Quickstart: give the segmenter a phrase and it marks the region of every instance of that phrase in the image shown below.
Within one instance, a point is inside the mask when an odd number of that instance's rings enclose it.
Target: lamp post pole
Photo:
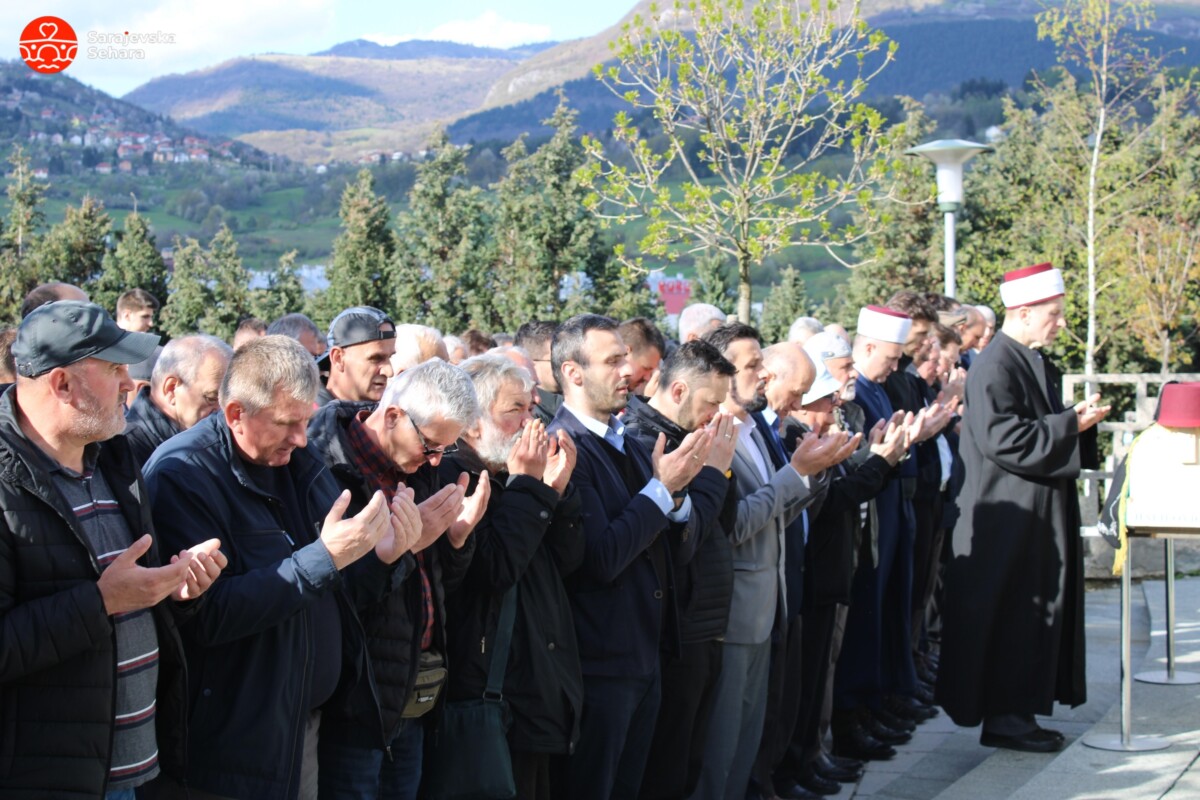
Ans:
[[[923,156],[935,164],[938,190],[938,207],[944,214],[945,235],[944,268],[944,293],[951,298],[956,297],[956,214],[963,206],[963,164],[979,153],[993,151],[991,146],[963,140],[938,140],[907,149],[906,154]]]

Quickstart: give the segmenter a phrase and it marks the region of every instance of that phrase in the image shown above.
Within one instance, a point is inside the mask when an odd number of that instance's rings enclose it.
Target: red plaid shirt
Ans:
[[[362,410],[352,419],[347,429],[347,436],[350,447],[350,454],[355,466],[363,475],[369,486],[382,491],[390,504],[396,493],[398,486],[404,483],[405,475],[387,455],[369,436],[363,422],[370,414],[370,410]],[[432,643],[434,612],[432,589],[423,553],[417,553],[416,557],[421,581],[423,608],[423,625],[421,641],[422,652],[428,650]]]

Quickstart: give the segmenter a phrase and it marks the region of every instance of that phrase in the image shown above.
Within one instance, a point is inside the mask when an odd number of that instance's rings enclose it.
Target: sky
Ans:
[[[50,13],[68,22],[76,32],[80,48],[66,74],[118,97],[155,77],[213,66],[232,57],[262,53],[307,54],[323,50],[341,42],[362,38],[389,44],[408,39],[434,39],[497,47],[590,36],[617,22],[634,4],[634,0],[611,3],[582,3],[557,0],[443,0],[439,2],[389,0],[124,0],[120,3],[98,3],[93,0],[60,0],[31,10],[21,2],[0,3],[0,30],[12,46],[4,58],[18,58],[17,43],[25,26],[36,17]],[[89,42],[89,34],[125,34],[169,34],[174,40],[142,45]],[[137,49],[143,51],[144,59],[100,58],[102,54],[118,55]],[[96,48],[95,57],[89,57],[89,48]]]

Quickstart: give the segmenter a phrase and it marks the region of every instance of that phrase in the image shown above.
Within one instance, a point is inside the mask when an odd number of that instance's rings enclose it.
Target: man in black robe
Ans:
[[[957,725],[982,725],[982,745],[1038,752],[1055,752],[1064,745],[1061,733],[1039,727],[1034,714],[1050,715],[1054,701],[1075,706],[1085,702],[1083,578],[1076,479],[1080,469],[1079,434],[1095,425],[1108,411],[1096,395],[1065,410],[1060,398],[1059,373],[1040,353],[1065,328],[1062,273],[1045,264],[1007,273],[1000,290],[1007,309],[1003,329],[973,363],[966,387],[965,424],[960,448],[968,474],[961,501],[962,513],[953,535],[953,557],[946,570],[942,655],[936,697]]]

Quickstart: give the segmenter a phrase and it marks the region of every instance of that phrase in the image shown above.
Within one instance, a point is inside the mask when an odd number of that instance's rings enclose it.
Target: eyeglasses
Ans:
[[[426,458],[434,456],[439,456],[454,453],[459,449],[457,443],[454,443],[437,448],[433,448],[429,447],[428,442],[411,416],[405,413],[418,437],[423,449],[423,454]]]

